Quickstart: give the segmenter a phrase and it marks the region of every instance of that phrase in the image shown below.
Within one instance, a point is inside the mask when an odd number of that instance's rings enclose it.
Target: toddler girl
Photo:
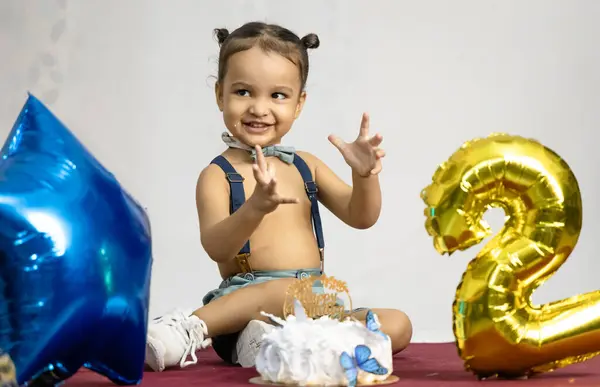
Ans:
[[[370,228],[378,220],[381,207],[381,195],[378,176],[385,153],[380,147],[382,135],[369,135],[369,117],[364,113],[357,139],[350,144],[333,135],[328,138],[352,169],[352,187],[345,183],[314,155],[280,144],[301,112],[307,97],[305,87],[309,69],[308,50],[319,47],[319,39],[314,33],[301,38],[287,29],[277,25],[251,21],[229,34],[225,28],[215,30],[220,46],[218,77],[215,87],[215,97],[228,132],[222,136],[228,148],[200,173],[196,193],[201,242],[208,255],[217,265],[223,280],[218,289],[209,292],[203,299],[203,306],[195,311],[174,311],[151,322],[148,329],[146,363],[157,372],[178,364],[182,367],[196,362],[195,352],[212,344],[219,357],[230,363],[252,368],[263,334],[273,328],[261,314],[261,310],[281,317],[286,289],[294,279],[322,274],[324,241],[319,212],[319,202],[349,226],[360,229]],[[382,325],[381,329],[391,337],[393,350],[397,352],[408,346],[412,333],[410,321],[402,311],[388,309],[374,310]],[[353,311],[353,316],[364,322],[366,312],[364,308]]]

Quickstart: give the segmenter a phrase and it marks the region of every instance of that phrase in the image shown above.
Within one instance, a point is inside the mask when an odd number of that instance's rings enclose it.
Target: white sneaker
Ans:
[[[145,359],[146,364],[156,372],[161,372],[166,368],[174,366],[179,363],[181,368],[197,363],[197,358],[195,354],[199,349],[203,349],[209,347],[212,342],[210,338],[204,339],[208,333],[206,324],[196,316],[191,314],[192,311],[175,310],[150,322],[148,329]],[[188,356],[191,356],[192,361],[186,361]]]
[[[237,361],[242,367],[247,368],[254,367],[256,358],[263,340],[263,337],[274,329],[277,329],[274,325],[258,320],[251,320],[240,334],[237,341],[236,347],[237,357]]]

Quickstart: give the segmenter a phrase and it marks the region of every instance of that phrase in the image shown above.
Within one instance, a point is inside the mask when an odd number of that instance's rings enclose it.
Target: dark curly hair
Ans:
[[[310,33],[301,38],[291,31],[285,28],[275,24],[268,24],[261,22],[250,22],[243,25],[231,33],[226,28],[218,28],[214,30],[214,34],[218,41],[220,48],[218,66],[217,82],[222,82],[227,70],[227,61],[233,54],[247,50],[257,45],[263,50],[267,52],[274,52],[283,56],[291,61],[299,68],[301,79],[301,89],[304,90],[306,83],[309,69],[308,50],[318,48],[320,43],[318,36],[314,33]]]

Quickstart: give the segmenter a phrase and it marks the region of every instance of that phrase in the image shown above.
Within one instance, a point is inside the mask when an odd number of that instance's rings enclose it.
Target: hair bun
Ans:
[[[313,33],[309,33],[301,39],[301,41],[303,45],[306,49],[315,49],[319,47],[320,43],[319,39],[317,35]]]
[[[225,28],[217,28],[215,29],[214,30],[214,34],[217,39],[219,46],[222,45],[229,35],[229,31]]]

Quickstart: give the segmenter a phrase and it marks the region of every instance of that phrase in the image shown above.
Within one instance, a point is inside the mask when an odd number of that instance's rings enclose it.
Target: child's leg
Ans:
[[[297,279],[293,278],[281,278],[262,283],[250,285],[223,296],[196,310],[193,314],[206,323],[208,330],[208,337],[218,336],[241,331],[251,320],[261,320],[271,322],[267,318],[261,315],[261,311],[281,317],[283,313],[283,306],[287,288]]]
[[[372,312],[376,314],[381,325],[381,331],[382,331],[389,336],[392,342],[392,350],[394,354],[402,351],[408,346],[412,337],[412,325],[407,315],[402,311],[394,309],[372,309]],[[363,309],[353,313],[352,316],[364,323],[368,309]]]
[[[210,345],[209,338],[241,331],[252,320],[260,320],[269,321],[259,313],[263,311],[274,315],[281,316],[283,312],[283,305],[287,288],[296,278],[281,278],[246,286],[214,300],[190,314],[177,313],[162,317],[166,320],[148,326],[148,339],[146,355],[146,361],[149,366],[156,371],[161,371],[178,363],[183,367],[189,354],[195,363],[195,352]]]

